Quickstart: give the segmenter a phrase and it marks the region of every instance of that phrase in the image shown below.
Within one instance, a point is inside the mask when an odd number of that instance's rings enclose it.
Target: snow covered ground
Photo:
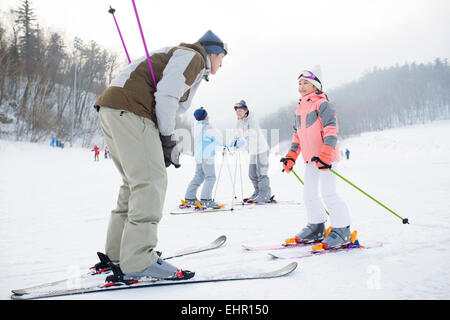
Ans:
[[[341,142],[341,148],[350,148],[350,160],[343,160],[335,170],[402,216],[409,218],[411,224],[403,225],[400,220],[341,180],[338,184],[338,190],[349,206],[353,220],[352,229],[358,230],[360,242],[383,241],[384,247],[314,257],[298,260],[299,268],[289,276],[276,279],[147,288],[65,297],[61,299],[299,299],[450,299],[450,120],[365,134]],[[9,299],[11,290],[71,276],[96,263],[96,251],[103,251],[109,211],[114,208],[120,180],[111,160],[93,161],[93,153],[86,149],[76,148],[56,149],[49,146],[0,140],[0,299]],[[248,208],[236,211],[174,216],[168,212],[178,205],[193,174],[194,163],[191,157],[184,157],[180,169],[169,168],[169,183],[164,213],[159,230],[159,249],[168,254],[188,246],[206,243],[223,234],[229,238],[221,249],[171,260],[174,265],[199,273],[237,273],[252,270],[270,270],[286,264],[291,260],[271,260],[265,252],[248,252],[241,249],[242,244],[277,244],[299,231],[306,223],[305,209],[302,203],[302,186],[293,175],[281,173],[278,155],[271,155],[270,175],[273,192],[278,200],[293,200],[300,203]],[[232,196],[230,177],[234,175],[234,160],[229,158],[229,166],[224,166],[216,199],[229,204]],[[246,167],[242,164],[245,197],[252,193]],[[215,170],[218,174],[221,159],[219,155]],[[296,171],[301,177],[302,165],[296,165]],[[239,177],[236,192],[241,197]]]

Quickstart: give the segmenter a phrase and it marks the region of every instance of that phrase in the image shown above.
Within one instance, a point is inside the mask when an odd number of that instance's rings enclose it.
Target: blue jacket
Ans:
[[[215,157],[215,146],[224,146],[220,133],[214,129],[212,127],[207,121],[201,120],[203,121],[197,121],[193,128],[194,144],[194,155],[197,162],[201,162],[205,160],[213,161]]]

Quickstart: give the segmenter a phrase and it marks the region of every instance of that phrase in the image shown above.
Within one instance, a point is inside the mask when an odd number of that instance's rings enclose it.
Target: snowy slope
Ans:
[[[377,240],[385,242],[382,248],[321,256],[299,260],[299,268],[287,278],[138,289],[69,297],[65,299],[450,299],[450,139],[450,120],[430,124],[363,134],[341,142],[341,147],[351,149],[351,160],[342,160],[336,171],[410,221],[411,225],[403,225],[399,219],[342,181],[338,183],[339,192],[350,208],[353,221],[352,228],[358,230],[361,243]],[[120,180],[111,160],[93,161],[93,154],[87,149],[54,149],[49,146],[0,140],[0,299],[9,299],[11,289],[67,277],[83,270],[96,262],[96,251],[103,251],[109,211],[114,208]],[[171,260],[179,267],[198,272],[236,273],[252,269],[259,270],[271,269],[286,264],[290,260],[270,260],[266,252],[245,252],[240,244],[276,244],[298,232],[306,222],[305,209],[302,203],[302,186],[292,174],[282,174],[278,155],[271,158],[270,176],[273,192],[279,200],[296,200],[300,205],[285,204],[209,214],[173,216],[168,211],[176,206],[193,174],[194,163],[191,157],[184,157],[181,169],[169,168],[169,184],[164,213],[159,230],[159,250],[169,253],[188,246],[208,242],[224,233],[228,238],[226,245],[218,250]],[[229,204],[232,196],[230,177],[234,175],[234,160],[230,158],[222,173],[217,199]],[[251,193],[245,162],[242,166],[245,197]],[[218,175],[221,161],[219,156],[215,169]],[[303,165],[297,165],[296,172],[301,175]],[[239,177],[236,192],[241,197]]]

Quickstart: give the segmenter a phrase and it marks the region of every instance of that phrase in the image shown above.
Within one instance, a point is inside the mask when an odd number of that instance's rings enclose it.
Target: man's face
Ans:
[[[209,56],[211,63],[211,74],[214,75],[215,75],[217,71],[222,65],[222,61],[225,55],[224,53],[219,53],[221,54],[209,54]]]

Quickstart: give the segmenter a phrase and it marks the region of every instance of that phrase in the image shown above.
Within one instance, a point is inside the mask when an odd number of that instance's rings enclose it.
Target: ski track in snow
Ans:
[[[403,217],[409,218],[411,225],[403,225],[399,219],[338,178],[338,191],[349,207],[352,218],[352,229],[358,230],[360,242],[381,240],[385,245],[380,248],[300,259],[298,269],[288,276],[276,279],[147,288],[64,297],[58,299],[382,299],[450,299],[450,139],[450,121],[439,121],[434,123],[362,134],[339,142],[342,149],[350,148],[350,160],[342,160],[335,170]],[[11,290],[73,276],[97,262],[96,251],[103,251],[110,209],[114,208],[121,180],[111,160],[94,161],[91,149],[73,148],[59,149],[37,144],[0,140],[0,253],[0,299],[9,299]],[[273,192],[278,200],[296,200],[300,205],[284,204],[246,208],[232,212],[205,213],[173,216],[168,211],[178,205],[193,174],[194,164],[192,157],[182,156],[182,168],[168,170],[169,182],[163,218],[160,224],[158,249],[169,254],[186,247],[208,243],[223,233],[229,239],[221,249],[169,260],[176,266],[199,273],[229,274],[271,270],[286,264],[291,260],[271,260],[265,251],[250,252],[242,249],[241,244],[277,244],[297,233],[306,223],[306,215],[302,200],[302,186],[294,175],[281,173],[280,156],[272,154],[269,172]],[[229,160],[229,169],[224,165],[216,199],[224,203],[230,203],[232,196],[230,176],[234,175],[234,162]],[[242,163],[244,196],[251,194],[251,185],[247,175],[247,163]],[[216,175],[220,169],[221,153],[217,152]],[[242,194],[238,177],[235,194],[240,198]],[[295,171],[302,177],[303,166],[298,164]],[[288,249],[304,251],[309,248]]]

